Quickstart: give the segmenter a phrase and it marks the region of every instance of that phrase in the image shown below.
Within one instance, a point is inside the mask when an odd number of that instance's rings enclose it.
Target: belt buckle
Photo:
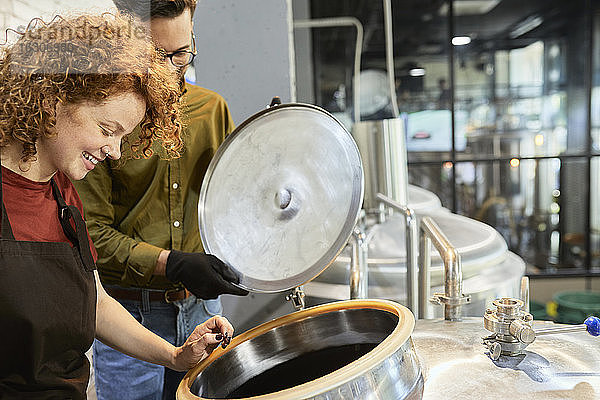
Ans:
[[[176,293],[180,291],[182,289],[167,289],[169,290],[165,290],[164,295],[164,299],[167,304],[174,302],[169,299],[169,298],[170,293]]]

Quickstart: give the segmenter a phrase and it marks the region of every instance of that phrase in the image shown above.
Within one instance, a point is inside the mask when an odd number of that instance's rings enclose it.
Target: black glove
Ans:
[[[249,292],[236,286],[230,282],[239,283],[239,278],[230,267],[223,263],[220,259],[213,255],[198,253],[187,253],[175,250],[171,250],[166,263],[166,277],[174,283],[180,282],[192,293],[197,297],[203,299],[212,299],[216,298],[221,294],[231,294],[244,296]]]

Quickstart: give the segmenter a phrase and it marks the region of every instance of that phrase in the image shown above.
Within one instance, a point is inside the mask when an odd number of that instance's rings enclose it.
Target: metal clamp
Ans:
[[[303,310],[305,307],[305,294],[302,288],[302,286],[298,286],[292,290],[292,292],[287,295],[286,298],[287,301],[291,301],[294,307],[297,311],[299,310]]]
[[[269,108],[277,106],[282,104],[282,102],[279,96],[274,96],[271,101],[269,106],[266,107]]]
[[[429,300],[430,302],[438,305],[461,306],[470,303],[470,295],[461,294],[460,297],[453,297],[447,296],[442,293],[434,293]]]

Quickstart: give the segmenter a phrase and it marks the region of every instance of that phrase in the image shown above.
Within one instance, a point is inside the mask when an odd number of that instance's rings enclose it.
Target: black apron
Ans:
[[[61,242],[32,242],[15,240],[2,199],[2,180],[0,167],[1,236],[0,241],[0,399],[84,399],[89,375],[89,362],[84,354],[90,347],[95,335],[96,293],[94,266],[84,221],[77,207],[66,205],[56,183],[52,180],[53,193],[58,205],[60,221],[64,232],[74,246]]]

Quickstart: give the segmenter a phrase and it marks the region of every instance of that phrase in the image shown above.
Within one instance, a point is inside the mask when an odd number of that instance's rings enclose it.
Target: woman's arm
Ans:
[[[233,334],[233,327],[225,318],[218,316],[212,318],[197,327],[181,347],[176,347],[167,342],[144,327],[126,310],[115,300],[106,293],[95,270],[96,284],[98,294],[96,312],[96,338],[115,349],[138,359],[162,365],[178,371],[184,371],[189,369],[206,357],[220,344],[221,337],[226,333],[230,338]]]

